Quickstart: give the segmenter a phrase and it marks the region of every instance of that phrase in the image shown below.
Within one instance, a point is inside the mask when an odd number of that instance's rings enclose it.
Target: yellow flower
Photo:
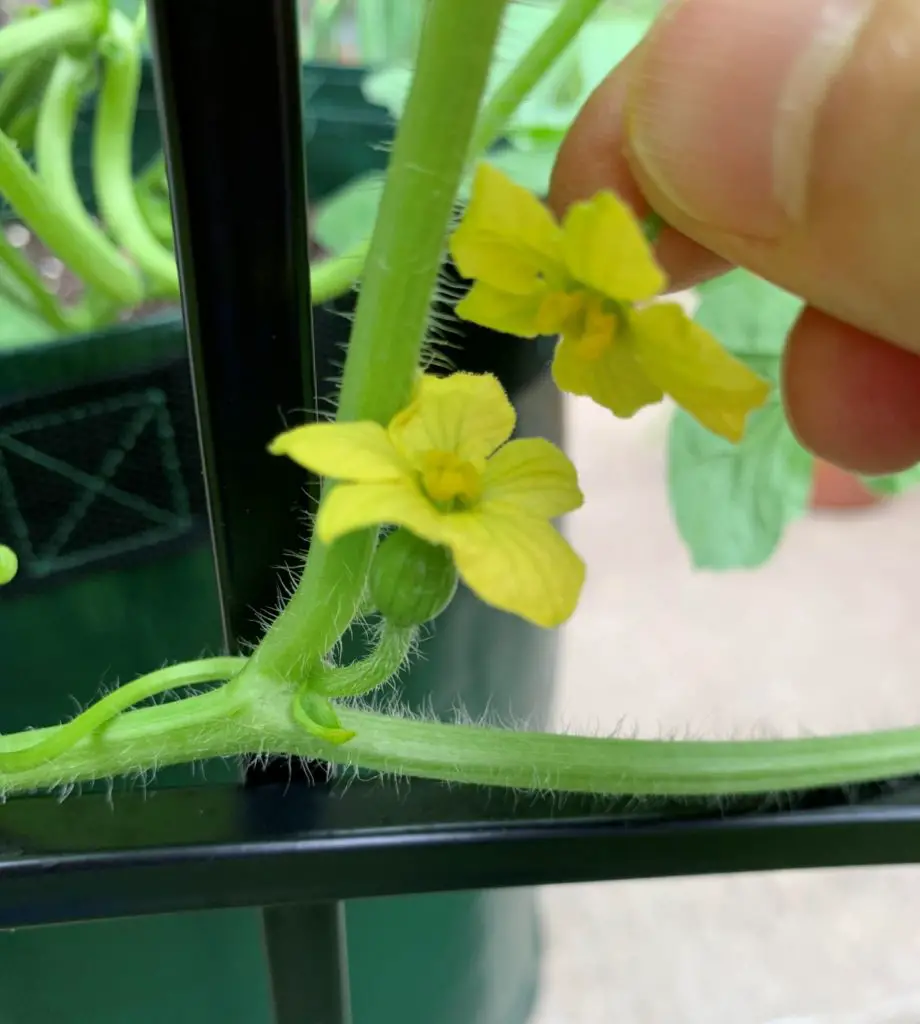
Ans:
[[[376,525],[402,526],[431,543],[450,548],[460,577],[484,602],[548,628],[563,623],[573,612],[584,580],[584,564],[549,520],[580,506],[583,500],[572,463],[559,449],[544,439],[508,440],[515,427],[515,412],[496,377],[458,372],[446,378],[422,376],[411,403],[385,427],[373,422],[310,424],[283,433],[270,446],[271,453],[286,455],[312,472],[341,481],[324,496],[316,521],[316,533],[325,544],[358,529]]]
[[[711,431],[737,443],[743,436],[747,414],[765,402],[771,386],[729,353],[675,303],[650,303],[668,284],[637,221],[623,202],[606,191],[570,207],[561,225],[535,196],[486,163],[477,168],[471,199],[462,222],[451,237],[450,251],[460,273],[476,282],[456,310],[460,317],[493,329],[524,337],[561,334],[553,364],[553,376],[561,390],[590,397],[623,418],[668,395]]]

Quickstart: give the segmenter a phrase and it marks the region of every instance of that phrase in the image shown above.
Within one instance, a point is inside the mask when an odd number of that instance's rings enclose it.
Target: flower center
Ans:
[[[587,361],[594,361],[602,358],[615,343],[619,325],[617,311],[608,300],[596,296],[592,296],[585,306],[581,328],[575,340],[579,357]]]
[[[479,471],[470,462],[461,460],[452,452],[430,451],[423,454],[421,468],[421,480],[423,488],[431,500],[440,505],[450,505],[457,502],[467,506],[476,502],[481,495],[481,479]]]
[[[548,290],[541,299],[536,315],[535,321],[537,329],[541,335],[553,335],[563,333],[572,319],[580,314],[585,304],[584,294],[580,292],[570,292],[560,289],[558,290]]]

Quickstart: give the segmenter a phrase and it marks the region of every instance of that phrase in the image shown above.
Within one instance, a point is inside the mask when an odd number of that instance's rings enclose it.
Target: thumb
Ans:
[[[626,151],[637,181],[654,208],[678,230],[724,258],[744,266],[801,295],[821,311],[903,347],[920,352],[920,62],[920,0],[674,0],[634,57],[626,103]]]

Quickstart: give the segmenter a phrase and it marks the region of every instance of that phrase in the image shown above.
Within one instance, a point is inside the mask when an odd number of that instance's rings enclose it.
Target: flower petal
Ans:
[[[586,395],[621,418],[629,418],[645,406],[660,401],[663,397],[663,391],[651,381],[636,359],[628,338],[618,331],[618,325],[614,317],[590,316],[583,332],[564,335],[556,349],[552,369],[554,379],[560,390],[579,395]]]
[[[502,332],[526,338],[536,337],[540,333],[538,320],[541,308],[542,292],[538,290],[528,295],[520,295],[502,291],[482,282],[477,282],[455,308],[457,317]]]
[[[404,526],[423,539],[443,544],[442,515],[437,512],[411,480],[393,482],[338,484],[327,493],[321,503],[316,522],[316,532],[322,542],[329,543],[353,531],[375,525],[393,525]]]
[[[611,193],[602,191],[588,201],[571,205],[563,221],[565,263],[573,278],[612,299],[627,302],[644,301],[657,295],[666,288],[667,278],[655,261],[652,250],[636,218],[625,204]]]
[[[375,481],[394,480],[406,474],[409,470],[391,441],[385,428],[374,422],[308,424],[282,433],[271,442],[268,450],[274,455],[286,455],[305,468],[322,476],[351,481]]]
[[[489,374],[456,373],[442,378],[426,375],[422,380],[413,403],[391,420],[388,430],[394,445],[411,461],[417,461],[417,456],[433,451],[454,453],[460,460],[480,464],[511,436],[516,422],[515,411],[497,378]]]
[[[581,507],[584,498],[579,488],[575,467],[563,452],[547,440],[540,438],[528,438],[510,441],[490,458],[483,476],[482,510],[487,514],[490,510],[503,512],[523,511],[537,517],[549,519]]]
[[[448,545],[453,552],[459,574],[469,588],[488,604],[547,628],[556,627],[570,617],[578,601],[585,575],[584,563],[567,542],[549,522],[525,515],[478,511],[445,517]]]
[[[680,306],[673,303],[654,305],[633,315],[631,327],[638,362],[651,379],[706,428],[732,442],[738,442],[743,438],[748,414],[763,405],[771,390],[770,384],[725,350],[711,334],[688,318]]]
[[[528,294],[538,286],[540,273],[558,278],[562,270],[561,230],[546,207],[529,191],[516,184],[495,168],[480,162],[475,173],[470,201],[460,224],[450,237],[450,253],[462,276],[482,281],[506,292]]]

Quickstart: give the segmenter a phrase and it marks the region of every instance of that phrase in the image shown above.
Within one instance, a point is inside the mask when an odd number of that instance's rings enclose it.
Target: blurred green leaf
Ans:
[[[323,201],[318,207],[312,219],[312,228],[315,240],[330,253],[337,255],[367,240],[374,226],[385,182],[385,173],[373,171],[355,179]]]
[[[498,168],[514,181],[539,196],[544,197],[548,194],[550,177],[555,157],[555,147],[549,147],[521,150],[510,147],[490,154],[487,162]]]
[[[694,568],[716,570],[754,568],[766,562],[776,549],[788,525],[805,512],[812,488],[813,459],[793,437],[778,398],[750,418],[747,435],[737,446],[709,432],[680,409],[673,418],[670,431],[668,481],[671,506],[678,530],[689,550]]]
[[[861,478],[869,490],[876,494],[883,496],[895,496],[903,493],[920,484],[920,463],[918,465],[900,473],[878,476],[865,476]]]
[[[575,44],[583,76],[582,103],[596,87],[627,55],[642,39],[654,18],[653,11],[631,11],[614,9],[595,18],[587,30],[581,32]]]
[[[362,83],[362,92],[367,102],[385,108],[394,119],[398,120],[401,115],[407,99],[412,77],[411,68],[395,66],[371,72],[364,76]]]
[[[698,288],[701,302],[694,319],[718,338],[723,345],[758,372],[767,373],[775,382],[779,375],[778,357],[782,354],[788,334],[804,306],[801,300],[755,275],[743,270],[735,270]]]

